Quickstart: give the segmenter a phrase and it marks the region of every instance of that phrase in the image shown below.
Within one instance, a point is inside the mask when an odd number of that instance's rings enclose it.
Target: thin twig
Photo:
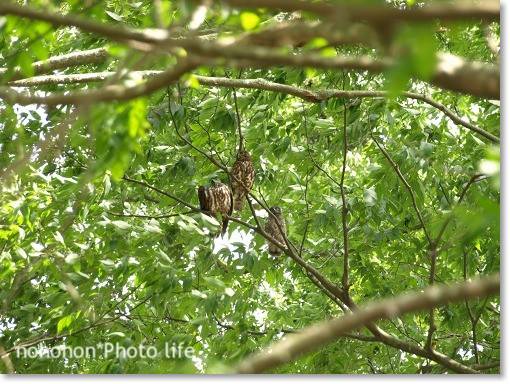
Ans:
[[[241,151],[244,147],[244,140],[242,132],[241,123],[241,119],[238,106],[236,90],[235,88],[232,88],[236,115],[236,119],[239,138],[239,147],[238,151]]]
[[[390,164],[395,171],[397,175],[404,185],[408,192],[411,198],[413,207],[415,211],[419,221],[422,226],[425,235],[429,243],[432,244],[433,240],[429,234],[424,222],[423,218],[417,205],[416,198],[413,190],[402,173],[399,167],[391,157],[384,147],[376,140],[374,135],[372,135],[372,138],[378,147]]]
[[[343,111],[343,155],[341,177],[340,184],[340,188],[342,204],[341,216],[342,220],[343,246],[343,268],[342,285],[345,292],[348,293],[350,285],[349,276],[349,254],[348,235],[349,231],[347,223],[347,219],[348,211],[344,185],[347,162],[348,143],[347,130],[347,106],[344,102]]]

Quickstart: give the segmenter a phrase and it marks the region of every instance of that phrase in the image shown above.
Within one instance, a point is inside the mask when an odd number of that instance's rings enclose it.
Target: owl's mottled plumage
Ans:
[[[200,209],[205,213],[211,216],[215,216],[217,214],[221,214],[222,218],[222,228],[221,235],[225,234],[228,224],[228,220],[227,215],[230,216],[233,210],[233,196],[229,187],[223,183],[217,182],[209,187],[200,186],[198,190],[198,194],[200,205]]]
[[[279,225],[286,237],[286,226],[285,221],[282,214],[281,207],[275,206],[269,209],[274,216],[269,215],[264,229],[266,233],[283,245],[285,244],[284,238],[278,226]],[[266,241],[268,246],[268,251],[272,256],[277,256],[282,254],[282,250],[270,241]]]
[[[255,171],[250,154],[245,150],[241,149],[233,166],[231,172],[231,182],[234,201],[234,210],[238,211],[242,210],[246,196],[253,186],[255,175]]]

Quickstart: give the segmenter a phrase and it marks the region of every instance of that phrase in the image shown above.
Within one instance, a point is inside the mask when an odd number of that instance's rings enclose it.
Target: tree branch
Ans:
[[[478,351],[477,340],[477,335],[476,328],[477,322],[474,316],[470,306],[468,300],[465,300],[465,304],[471,324],[472,332],[473,354],[475,358],[475,363],[478,364],[480,363]],[[463,273],[464,281],[467,281],[467,254],[466,250],[463,250]]]
[[[377,146],[395,171],[397,175],[404,185],[408,192],[411,198],[413,207],[419,220],[429,244],[432,244],[432,239],[429,234],[420,211],[417,205],[416,198],[413,190],[400,170],[398,166],[383,146],[377,141],[372,134],[372,137]]]
[[[54,70],[90,64],[100,64],[105,62],[109,56],[108,51],[104,48],[98,48],[82,51],[77,51],[62,55],[55,56],[43,61],[33,62],[32,67],[35,75],[39,75],[50,72]],[[14,69],[8,78],[8,81],[11,82],[25,77],[20,69]],[[8,68],[0,68],[0,76],[5,76],[8,72]]]
[[[101,35],[113,40],[123,42],[136,41],[144,43],[152,43],[160,41],[170,35],[165,29],[157,29],[137,30],[122,26],[113,26],[72,15],[64,15],[36,9],[32,7],[18,5],[4,0],[0,6],[0,15],[13,15],[34,20],[46,21],[56,27],[75,27],[84,31]]]
[[[195,59],[187,58],[177,62],[173,67],[154,76],[146,82],[132,86],[114,85],[109,85],[102,88],[92,90],[75,92],[64,94],[56,94],[45,96],[30,95],[24,92],[17,92],[9,88],[4,87],[0,87],[0,98],[4,99],[8,102],[24,105],[33,104],[53,105],[82,104],[91,104],[101,102],[116,100],[129,100],[149,94],[177,81],[179,78],[193,69],[201,63]]]
[[[452,218],[451,215],[443,224],[437,236],[429,246],[430,269],[429,280],[429,285],[433,285],[435,282],[436,269],[437,267],[438,245],[446,229]],[[432,350],[433,335],[437,328],[434,319],[434,309],[432,308],[429,314],[429,326],[427,338],[425,345],[425,349]],[[463,189],[457,202],[457,205],[461,203],[469,187],[483,175],[476,174],[472,177]],[[476,322],[473,321],[469,306],[466,301],[468,312],[472,321],[473,329],[473,338],[475,353],[476,363],[479,363],[478,353],[476,346]]]
[[[255,79],[232,79],[224,77],[217,77],[195,76],[195,77],[201,85],[208,86],[235,88],[257,89],[291,95],[302,99],[309,102],[319,103],[332,98],[343,98],[347,99],[360,98],[383,98],[388,96],[388,92],[384,91],[356,90],[351,90],[347,91],[343,90],[329,89],[312,90],[278,83],[271,82],[261,78]],[[39,85],[49,85],[79,83],[100,82],[114,76],[115,72],[100,72],[95,73],[64,75],[58,75],[38,76],[26,79],[10,82],[9,85],[23,87],[31,87]],[[499,143],[499,138],[461,118],[444,105],[424,95],[410,92],[404,92],[399,96],[422,101],[437,109],[443,113],[455,123],[464,127],[492,142]],[[129,74],[134,77],[151,78],[163,73],[160,71],[134,71]],[[2,88],[0,88],[0,98],[2,94]]]
[[[133,214],[125,214],[108,211],[106,212],[110,215],[118,217],[130,217],[148,219],[160,219],[174,217],[191,213],[194,211],[189,211],[183,212],[170,214],[156,215]]]
[[[469,282],[470,283],[455,284],[448,286],[437,286],[430,287],[420,293],[412,293],[370,304],[353,313],[317,324],[307,328],[297,334],[289,336],[271,346],[266,350],[244,360],[237,366],[236,371],[240,373],[259,373],[267,371],[294,360],[299,356],[317,349],[336,340],[345,333],[371,323],[377,320],[393,318],[403,314],[427,309],[453,302],[487,296],[499,293],[500,285],[499,274]]]
[[[317,2],[308,0],[221,0],[225,3],[235,7],[264,8],[288,12],[303,11],[312,13],[328,19],[337,20],[347,20],[351,22],[365,22],[377,25],[383,24],[385,25],[403,22],[448,21],[475,20],[482,20],[499,22],[500,14],[499,2],[492,0],[487,0],[482,3],[466,2],[459,2],[451,4],[437,4],[401,9],[385,5],[361,5],[353,3],[349,4],[342,4],[325,1]]]
[[[244,147],[244,138],[242,132],[241,123],[241,119],[238,106],[236,88],[232,88],[234,103],[235,109],[237,126],[239,138],[239,144],[238,151],[241,151]]]
[[[189,208],[191,212],[200,212],[202,211],[198,208],[190,204],[176,196],[168,192],[162,190],[149,184],[139,180],[133,179],[127,176],[123,176],[123,179],[129,182],[137,184],[145,187],[155,191],[156,192],[172,199]]]
[[[338,56],[330,58],[325,58],[319,55],[309,54],[290,55],[273,50],[260,47],[239,44],[239,39],[229,42],[219,42],[205,41],[192,37],[171,37],[167,30],[157,29],[139,30],[100,23],[69,15],[62,15],[39,11],[32,8],[9,3],[0,5],[0,14],[10,14],[51,23],[56,26],[74,26],[86,31],[96,33],[121,42],[135,41],[149,46],[144,50],[157,50],[181,47],[197,55],[211,58],[222,58],[228,60],[230,64],[240,67],[272,67],[280,65],[295,67],[312,67],[326,69],[344,69],[367,70],[373,72],[381,72],[391,67],[394,61],[386,58],[376,59],[367,56],[354,58]],[[487,98],[499,98],[499,68],[495,65],[476,62],[467,62],[459,57],[447,54],[439,54],[437,69],[429,81],[443,88]],[[404,11],[392,7],[376,8],[374,13],[369,7],[362,7],[362,18],[367,21],[376,16],[387,25],[388,20],[396,20],[403,15],[410,15],[417,20],[424,19],[436,19],[441,12],[429,11],[425,12],[419,7]],[[442,13],[453,15],[473,16],[472,9],[476,9],[475,15],[484,15],[499,18],[499,5],[492,2],[485,8],[472,7]],[[313,7],[326,7],[332,15],[336,14],[336,8],[327,3],[290,2],[283,0],[287,6],[301,7],[309,5]],[[356,13],[352,8],[349,17],[355,17]],[[269,1],[268,6],[277,6],[273,1]],[[346,16],[344,9],[342,18]]]
[[[493,362],[484,364],[476,364],[472,366],[474,369],[479,370],[486,370],[490,369],[495,368],[497,367],[499,370],[500,366],[500,361],[495,361],[497,362]]]
[[[350,285],[349,278],[349,255],[348,234],[349,232],[347,224],[347,215],[348,213],[347,202],[345,194],[344,184],[347,161],[348,144],[347,131],[347,106],[344,101],[343,112],[343,156],[340,186],[342,205],[341,215],[342,221],[343,247],[343,267],[342,286],[345,292],[348,294]]]
[[[464,198],[467,192],[471,185],[478,181],[485,180],[484,176],[486,176],[483,174],[474,174],[466,184],[462,190],[457,201],[456,206],[460,205]],[[436,245],[440,242],[445,232],[453,217],[449,216],[445,221],[441,227],[434,241]]]
[[[422,227],[429,244],[428,246],[428,250],[430,262],[429,285],[432,286],[435,280],[437,255],[437,245],[432,238],[426,228],[423,218],[419,209],[418,208],[414,192],[397,165],[383,146],[378,143],[374,136],[372,136],[373,140],[391,165],[406,188],[412,200],[412,204]],[[432,346],[433,334],[436,329],[434,318],[434,309],[432,306],[429,313],[429,326],[427,338],[425,345],[426,350],[432,351]]]
[[[7,373],[11,374],[15,373],[15,369],[9,355],[6,352],[3,346],[0,343],[0,353],[1,359],[6,367]]]

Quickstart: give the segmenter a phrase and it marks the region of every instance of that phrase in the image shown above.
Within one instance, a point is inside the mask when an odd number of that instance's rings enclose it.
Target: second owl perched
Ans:
[[[284,218],[280,207],[274,206],[268,209],[273,214],[269,216],[265,225],[264,231],[275,240],[285,246],[284,234],[286,237],[286,226]],[[282,254],[282,250],[272,242],[266,240],[268,247],[268,253],[274,256],[278,256]]]
[[[240,149],[238,153],[237,158],[231,170],[231,181],[234,203],[234,210],[239,211],[243,208],[245,199],[253,186],[255,175],[255,171],[250,154],[245,149]]]

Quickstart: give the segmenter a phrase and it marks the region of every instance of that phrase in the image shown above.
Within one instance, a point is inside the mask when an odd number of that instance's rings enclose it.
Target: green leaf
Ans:
[[[105,13],[113,19],[117,21],[121,21],[123,20],[122,16],[116,13],[111,11],[105,10]]]
[[[70,327],[72,324],[74,320],[75,316],[73,315],[68,315],[63,317],[58,321],[57,326],[57,332],[58,334],[62,333],[62,331]]]
[[[32,65],[33,63],[32,59],[27,52],[22,52],[18,54],[17,63],[20,67],[22,74],[26,77],[32,77],[35,73],[34,69]]]
[[[250,12],[242,12],[240,16],[241,22],[241,24],[244,30],[252,30],[256,28],[259,24],[260,23],[260,19],[258,15],[254,13]]]

